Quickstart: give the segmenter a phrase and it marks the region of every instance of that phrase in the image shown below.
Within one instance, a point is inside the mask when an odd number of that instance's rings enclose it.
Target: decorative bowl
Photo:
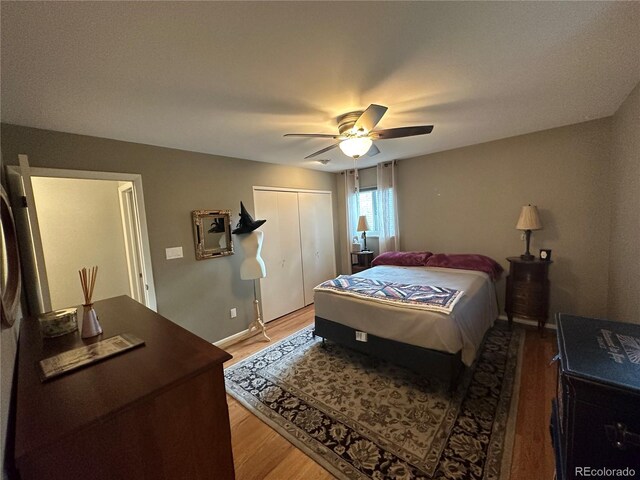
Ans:
[[[68,308],[44,313],[38,316],[41,332],[43,336],[49,338],[56,337],[76,331],[78,327],[77,322],[77,308]]]

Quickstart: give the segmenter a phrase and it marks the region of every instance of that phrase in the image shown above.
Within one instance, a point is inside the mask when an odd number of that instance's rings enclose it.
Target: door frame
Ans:
[[[141,257],[143,279],[146,286],[144,290],[145,298],[145,306],[157,312],[157,302],[154,282],[146,217],[142,181],[142,175],[133,173],[108,172],[96,171],[33,167],[27,164],[30,177],[42,177],[65,178],[92,180],[104,180],[128,182],[133,183],[133,192],[139,227],[138,236],[141,246]],[[22,178],[23,187],[27,198],[31,197],[34,206],[31,182],[24,180],[20,166],[7,165],[8,174],[17,175]],[[37,264],[42,263],[38,268],[44,270],[44,264],[42,257]],[[33,217],[37,222],[37,213],[34,207],[32,213]],[[42,245],[40,241],[39,252],[35,253],[42,255]],[[39,282],[46,278],[46,270],[44,276],[40,275]],[[26,155],[19,155],[26,161]],[[20,157],[21,165],[24,160]],[[46,290],[48,295],[48,284]]]
[[[134,185],[130,182],[122,182],[123,184],[118,186],[118,193],[126,257],[131,297],[141,303],[146,303],[145,286],[141,253],[143,251],[139,234],[140,230],[135,196]]]

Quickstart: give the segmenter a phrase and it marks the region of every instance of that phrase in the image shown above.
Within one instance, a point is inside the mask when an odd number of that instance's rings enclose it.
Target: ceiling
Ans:
[[[640,2],[121,2],[1,2],[1,114],[2,122],[335,172],[354,165],[338,148],[318,158],[331,160],[326,166],[303,157],[332,143],[326,139],[282,138],[285,133],[335,133],[337,115],[376,103],[390,107],[378,128],[434,124],[433,134],[378,142],[379,156],[357,160],[362,167],[385,160],[406,158],[612,115],[640,78]]]

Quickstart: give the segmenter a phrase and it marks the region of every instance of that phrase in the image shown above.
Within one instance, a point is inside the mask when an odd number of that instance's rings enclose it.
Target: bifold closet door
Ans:
[[[304,292],[304,304],[308,305],[314,302],[314,287],[323,282],[336,276],[332,208],[331,194],[319,193],[298,192],[298,199],[300,222],[300,236],[302,248],[302,261]]]
[[[263,320],[269,321],[303,307],[304,303],[304,296],[302,272],[302,259],[300,243],[300,231],[298,207],[298,194],[294,192],[254,190],[255,218],[268,220],[260,227],[264,234],[262,255],[266,268],[266,277],[260,280]]]

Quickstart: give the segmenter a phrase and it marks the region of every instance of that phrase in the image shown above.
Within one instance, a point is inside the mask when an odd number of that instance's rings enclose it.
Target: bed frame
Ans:
[[[315,315],[315,323],[314,336],[318,336],[336,343],[369,355],[386,360],[394,364],[405,367],[422,375],[439,378],[447,382],[450,392],[455,391],[458,385],[458,380],[464,368],[461,358],[461,351],[453,354],[416,346],[367,334],[367,342],[356,341],[356,329],[320,317]]]

